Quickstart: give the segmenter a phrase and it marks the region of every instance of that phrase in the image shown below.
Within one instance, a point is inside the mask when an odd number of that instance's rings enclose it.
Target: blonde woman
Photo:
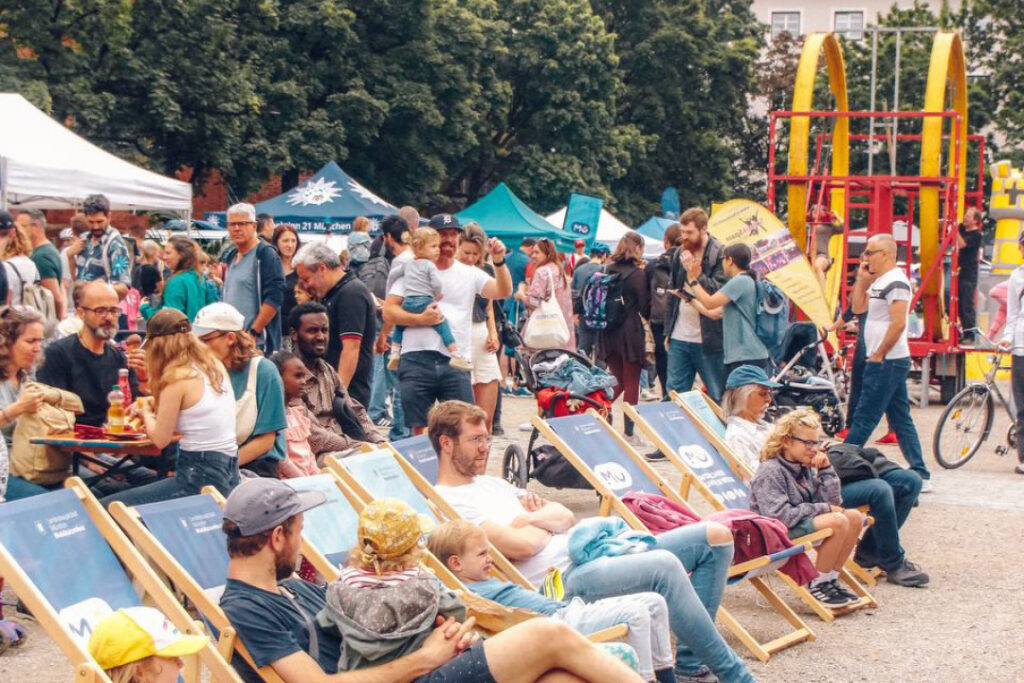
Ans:
[[[797,408],[778,419],[761,452],[761,463],[751,483],[751,510],[765,516],[779,519],[790,529],[790,538],[797,538],[822,529],[831,529],[833,533],[818,546],[815,566],[823,575],[810,583],[809,589],[816,599],[832,608],[855,602],[859,598],[837,584],[838,571],[852,554],[861,533],[864,517],[858,510],[840,508],[841,496],[840,481],[822,447],[820,419],[811,408]]]
[[[485,410],[487,417],[487,429],[491,432],[498,399],[498,383],[501,377],[501,373],[496,353],[500,347],[495,316],[495,304],[489,299],[477,295],[472,312],[472,367],[471,378],[475,403]],[[487,263],[487,253],[488,237],[477,222],[469,222],[464,227],[459,241],[458,260],[468,266],[481,268],[493,277],[495,273],[493,266]]]
[[[186,315],[179,310],[167,308],[156,313],[147,323],[147,338],[144,349],[150,390],[154,400],[138,402],[131,407],[130,414],[141,418],[144,432],[156,447],[163,448],[170,444],[175,433],[181,434],[175,476],[103,498],[105,506],[117,499],[130,506],[199,494],[203,486],[213,485],[225,496],[238,484],[239,477],[235,427],[235,399],[226,369],[210,349],[196,338]]]
[[[1,253],[7,276],[8,288],[10,294],[8,304],[13,305],[21,305],[23,288],[29,284],[37,284],[41,278],[39,272],[31,257],[32,250],[31,241],[25,228],[20,225],[15,225],[3,246]]]

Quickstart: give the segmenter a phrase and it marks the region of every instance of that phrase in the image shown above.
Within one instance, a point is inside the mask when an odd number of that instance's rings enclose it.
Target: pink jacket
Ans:
[[[731,509],[713,513],[704,521],[713,521],[728,527],[733,532],[735,552],[734,563],[741,563],[765,555],[770,555],[794,546],[788,535],[788,528],[779,520],[763,516],[749,510]],[[779,570],[789,576],[800,585],[805,585],[819,575],[805,552],[792,556]]]

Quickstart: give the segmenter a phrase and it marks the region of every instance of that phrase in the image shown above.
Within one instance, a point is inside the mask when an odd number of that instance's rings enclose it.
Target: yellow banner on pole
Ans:
[[[750,200],[735,199],[714,206],[708,225],[709,234],[727,246],[736,243],[746,243],[752,250],[751,269],[777,286],[820,329],[832,322],[835,316],[827,303],[819,281],[806,256],[795,242],[788,227],[766,208]]]

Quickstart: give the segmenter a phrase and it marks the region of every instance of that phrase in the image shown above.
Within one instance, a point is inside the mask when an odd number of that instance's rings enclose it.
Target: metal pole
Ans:
[[[878,29],[872,31],[872,48],[871,69],[870,86],[869,91],[870,101],[869,108],[873,113],[876,109],[876,96],[875,94],[877,67]],[[869,119],[868,161],[867,176],[873,175],[874,141],[874,116]]]
[[[892,111],[900,111],[900,82],[901,44],[902,32],[897,30],[896,34],[895,55],[894,78],[894,101]],[[896,166],[899,117],[893,117],[892,124],[892,132],[890,162],[890,173],[895,176],[897,173]],[[907,227],[909,232],[910,226]]]

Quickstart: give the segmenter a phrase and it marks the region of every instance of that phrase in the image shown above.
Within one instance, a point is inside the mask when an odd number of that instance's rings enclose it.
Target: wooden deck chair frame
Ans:
[[[776,593],[764,580],[757,576],[745,577],[755,588],[790,625],[793,629],[784,635],[767,642],[760,642],[724,607],[720,607],[716,615],[753,655],[762,662],[767,662],[775,653],[801,643],[814,640],[816,636],[807,624]],[[600,515],[607,516],[614,511],[632,528],[647,531],[647,527],[643,523],[608,486],[550,426],[546,420],[539,416],[532,416],[532,423],[537,429],[593,486],[601,498]],[[658,488],[662,495],[695,514],[692,509],[667,482],[662,479],[645,460],[636,453],[624,438],[607,423],[599,413],[590,409],[587,414],[592,415],[607,433],[634,461],[637,466]],[[767,555],[749,561],[731,566],[728,573],[729,578],[738,577],[768,566],[773,562]],[[805,540],[800,543],[794,542],[794,546],[803,545],[805,550],[810,548],[810,542]],[[815,532],[824,538],[831,532]]]
[[[83,505],[89,517],[122,565],[135,586],[143,588],[143,598],[148,598],[183,634],[206,634],[203,625],[193,620],[125,534],[114,522],[96,498],[79,477],[71,477],[65,483],[65,488],[73,490]],[[78,644],[67,631],[54,608],[5,548],[0,547],[0,572],[39,623],[73,664],[76,683],[110,683],[110,679],[85,648]],[[242,683],[241,678],[211,641],[196,657],[185,658],[184,679],[189,683],[198,683],[203,679],[199,664],[206,667],[213,681],[224,683]]]
[[[334,456],[329,456],[325,461],[327,468],[337,479],[342,492],[346,494],[350,502],[357,511],[373,500],[373,496],[344,467]],[[438,558],[428,551],[424,553],[425,562],[449,588],[460,591],[466,595],[473,595],[458,578]],[[621,639],[628,634],[628,627],[624,625],[618,625],[589,634],[588,638],[594,642],[604,642]],[[391,455],[398,460],[400,465],[405,464],[403,458],[392,450]],[[506,580],[512,580],[507,577],[502,577]],[[492,552],[496,552],[492,545]],[[441,572],[435,571],[439,567]],[[479,600],[483,598],[474,598]]]
[[[181,566],[177,560],[147,528],[136,510],[118,501],[110,505],[110,513],[131,540],[167,578],[172,585],[185,596],[217,631],[217,651],[224,660],[229,661],[233,653],[238,653],[255,672],[267,683],[284,683],[283,679],[269,666],[257,667],[228,618],[216,601],[206,593],[191,575]],[[214,487],[204,487],[202,495],[210,495],[219,506],[223,507],[224,499]]]
[[[674,391],[670,395],[671,400],[689,416],[697,428],[720,453],[737,476],[749,481],[755,473],[746,462],[736,456],[715,430],[689,405],[681,395]],[[881,573],[879,569],[869,570],[864,568],[851,558],[844,566],[850,573],[872,588],[877,585],[877,576]],[[724,426],[727,422],[727,418],[723,410],[702,391],[700,396]],[[689,487],[691,483],[700,484],[699,479],[695,479],[689,471],[683,478],[685,487],[681,491],[684,498],[688,498]],[[717,507],[719,502],[702,486],[698,486],[699,493]],[[868,516],[867,523],[869,527],[875,521],[870,516],[868,506],[860,506],[859,510]],[[855,605],[838,609],[837,613],[858,609]],[[651,433],[651,429],[644,429],[645,433]]]
[[[456,510],[440,495],[429,481],[411,464],[400,453],[391,443],[387,443],[385,447],[392,453],[399,465],[405,472],[414,485],[432,507],[441,519],[448,520],[462,519]],[[503,577],[531,590],[536,589],[511,561],[502,554],[494,545],[489,543],[492,562]],[[350,482],[353,478],[346,472],[337,472],[345,481]],[[378,449],[372,446],[363,449],[369,451]]]

